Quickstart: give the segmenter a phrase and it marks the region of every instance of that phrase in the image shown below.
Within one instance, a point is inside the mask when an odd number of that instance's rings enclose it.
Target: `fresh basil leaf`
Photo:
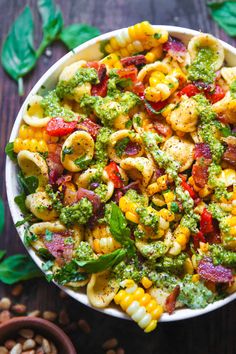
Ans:
[[[2,48],[1,59],[3,67],[10,76],[16,81],[18,81],[18,90],[20,95],[23,95],[23,84],[22,77],[24,76],[35,66],[37,59],[33,44],[33,40],[34,26],[32,14],[30,9],[27,5],[22,13],[17,18],[12,25],[4,43]]]
[[[54,264],[55,263],[51,260],[49,260],[42,265],[42,270],[46,272],[52,269],[52,268]]]
[[[209,3],[207,4],[210,9],[210,12],[213,19],[217,22],[220,27],[224,29],[227,34],[231,36],[236,36],[236,2],[234,1],[224,1],[222,2],[215,2]]]
[[[91,162],[92,160],[87,158],[86,155],[84,155],[80,157],[75,160],[74,161],[75,165],[76,165],[82,169],[86,169]]]
[[[34,215],[30,213],[31,214],[27,214],[23,219],[16,222],[15,225],[17,227],[21,226],[22,225],[23,225],[28,222],[33,221],[34,217]]]
[[[50,260],[54,259],[54,257],[48,250],[48,249],[42,247],[38,249],[37,252],[38,256],[42,258],[44,260]]]
[[[115,240],[119,242],[126,249],[129,256],[134,256],[136,252],[135,249],[134,241],[130,238],[130,230],[127,225],[127,221],[119,207],[113,202],[111,204],[111,209],[109,223],[110,232],[111,232]]]
[[[31,247],[32,242],[34,242],[38,240],[38,236],[35,234],[30,232],[28,228],[27,228],[24,233],[24,244],[29,247],[30,245]]]
[[[87,272],[90,273],[95,273],[103,271],[119,263],[123,260],[127,253],[127,251],[126,250],[121,248],[116,250],[111,253],[103,255],[102,255],[98,258],[85,261],[77,261],[77,264]]]
[[[45,236],[45,240],[49,242],[51,242],[53,237],[53,233],[47,229],[46,228]]]
[[[6,253],[6,251],[4,250],[0,250],[0,259],[1,261],[4,257]]]
[[[19,183],[22,189],[25,193],[26,195],[30,194],[35,193],[35,192],[38,187],[39,182],[37,177],[35,176],[31,176],[25,177],[21,171],[17,175]]]
[[[0,234],[3,230],[4,226],[5,214],[3,201],[0,197]]]
[[[82,281],[88,278],[87,274],[83,272],[79,272],[78,270],[78,266],[75,260],[73,260],[69,263],[68,263],[61,268],[56,271],[56,273],[54,273],[53,278],[58,284],[63,285],[69,282],[77,282]]]
[[[62,151],[62,161],[64,161],[65,157],[65,155],[69,155],[73,154],[73,147],[67,147],[69,148],[65,147]]]
[[[53,0],[38,0],[37,5],[38,3],[38,8],[42,19],[43,35],[43,39],[41,44],[37,51],[37,56],[39,56],[43,53],[45,49],[51,42],[55,40],[61,31],[63,27],[63,17],[60,8],[56,6],[55,5]]]
[[[6,284],[13,284],[17,282],[34,278],[43,276],[41,272],[32,260],[27,256],[21,254],[17,254],[4,259],[0,264],[0,281],[1,281]]]
[[[5,152],[8,157],[14,162],[18,161],[17,160],[17,156],[15,152],[14,151],[14,143],[12,142],[8,142],[5,148]]]
[[[26,214],[30,211],[26,208],[25,201],[26,197],[25,193],[21,193],[21,194],[15,197],[14,199],[15,203],[16,203],[23,214]]]
[[[64,43],[70,50],[91,39],[100,35],[100,31],[98,28],[85,24],[73,24],[65,28],[61,31],[60,38]]]

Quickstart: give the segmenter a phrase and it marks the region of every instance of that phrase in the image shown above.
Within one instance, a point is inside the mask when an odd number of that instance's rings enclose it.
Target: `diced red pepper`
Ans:
[[[145,88],[142,82],[137,81],[132,87],[132,92],[139,96],[142,100],[144,97],[144,92]]]
[[[196,95],[201,92],[199,90],[194,84],[187,84],[186,86],[181,89],[178,93],[178,96],[187,95],[189,97],[191,97]]]
[[[88,131],[89,134],[94,138],[96,138],[97,135],[101,127],[101,126],[91,120],[92,119],[86,118],[85,120],[77,125],[77,128],[80,129]]]
[[[197,249],[199,247],[199,243],[202,242],[204,242],[205,244],[206,240],[205,237],[203,233],[204,232],[199,231],[197,234],[193,235],[193,241],[195,249]]]
[[[180,176],[182,180],[181,186],[182,186],[184,190],[188,191],[189,194],[192,199],[196,199],[197,197],[197,196],[193,188],[185,181],[184,177],[180,175]]]
[[[93,62],[87,62],[86,65],[87,67],[96,69],[97,71],[100,65],[100,63],[96,61],[91,61]]]
[[[217,85],[216,85],[214,90],[213,92],[209,92],[205,93],[206,98],[213,104],[219,101],[224,98],[225,94],[225,92],[221,86]]]
[[[134,55],[136,56],[126,57],[121,59],[121,61],[122,65],[126,67],[127,66],[133,65],[137,66],[146,64],[146,59],[144,55]]]
[[[212,232],[214,230],[212,214],[205,208],[203,211],[202,215],[201,213],[200,226],[200,231],[204,234],[206,234]]]
[[[117,70],[117,74],[118,74],[120,78],[130,79],[132,82],[136,82],[137,81],[137,77],[138,71],[136,67],[132,65],[133,66],[129,66],[125,68]]]
[[[104,80],[99,83],[95,85],[92,85],[91,94],[93,96],[98,96],[105,97],[107,95],[107,91],[108,77],[106,76]]]
[[[168,101],[167,100],[156,102],[152,102],[145,99],[144,100],[144,105],[149,116],[154,117],[156,115],[160,114],[160,111],[166,106]]]
[[[113,161],[111,163],[104,168],[107,173],[109,178],[113,183],[115,188],[120,188],[124,187],[124,184],[121,177],[117,164]]]
[[[46,128],[47,134],[51,136],[55,136],[59,137],[60,136],[64,136],[69,134],[73,132],[76,128],[77,124],[77,120],[70,122],[68,122],[64,121],[64,119],[60,117],[54,117],[56,118],[52,118],[48,123]]]

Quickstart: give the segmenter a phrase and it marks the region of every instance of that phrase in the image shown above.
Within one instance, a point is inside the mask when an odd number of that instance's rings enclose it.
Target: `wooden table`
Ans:
[[[48,284],[46,280],[34,280],[26,283],[24,293],[17,301],[26,303],[29,309],[52,310],[57,311],[62,308],[67,308],[73,321],[84,318],[91,324],[92,332],[88,336],[78,329],[70,335],[80,354],[95,354],[104,353],[100,345],[108,338],[117,337],[121,346],[130,354],[138,353],[183,354],[236,354],[235,330],[236,326],[236,302],[232,303],[214,312],[201,317],[174,323],[159,323],[158,330],[147,336],[133,323],[106,316],[87,308],[71,299],[61,299],[58,295],[58,290],[56,286]],[[235,41],[229,38],[210,20],[204,0],[102,0],[57,0],[63,11],[66,25],[75,22],[87,22],[100,28],[102,33],[115,29],[131,25],[146,19],[155,24],[161,24],[181,26],[209,32],[234,45]],[[7,249],[9,255],[19,252],[25,253],[25,250],[17,234],[8,209],[6,198],[4,174],[5,163],[4,148],[10,134],[17,113],[24,99],[18,97],[15,83],[0,69],[0,106],[1,128],[0,191],[6,207],[6,220],[4,232],[0,239],[0,249]],[[18,0],[0,0],[0,35],[2,40],[6,34],[12,21],[22,9],[24,5],[29,3],[35,11],[36,1]],[[52,46],[52,57],[42,56],[36,68],[25,80],[25,91],[28,92],[46,70],[67,51],[62,44],[57,43]],[[9,294],[11,288],[0,283],[0,296]],[[34,11],[35,18],[39,24],[39,15]],[[39,40],[39,31],[36,31],[37,41]]]

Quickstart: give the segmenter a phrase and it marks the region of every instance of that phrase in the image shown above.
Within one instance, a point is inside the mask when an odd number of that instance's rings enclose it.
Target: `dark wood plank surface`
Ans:
[[[79,353],[84,354],[96,354],[104,353],[100,345],[107,339],[113,337],[117,337],[121,346],[125,349],[126,353],[149,354],[153,353],[168,354],[236,354],[235,330],[236,326],[236,302],[232,303],[214,312],[198,318],[172,323],[159,323],[158,330],[147,336],[132,323],[103,315],[84,306],[71,299],[60,299],[57,287],[48,283],[44,280],[34,280],[26,283],[24,293],[18,301],[26,303],[29,309],[52,310],[58,311],[63,308],[67,308],[73,321],[83,318],[89,322],[92,328],[91,335],[86,335],[78,328],[70,335]],[[154,24],[163,24],[181,26],[209,32],[232,44],[236,43],[233,39],[228,38],[210,19],[204,0],[65,0],[57,0],[63,11],[66,25],[75,22],[87,22],[100,28],[102,33],[115,29],[131,25],[145,19]],[[0,240],[0,249],[7,249],[8,253],[25,252],[24,248],[16,232],[7,206],[4,175],[5,163],[4,148],[11,131],[15,118],[23,99],[18,97],[15,83],[10,80],[0,68],[0,115],[1,119],[0,132],[1,136],[0,143],[0,193],[5,203],[6,209],[6,220],[4,232]],[[1,42],[6,34],[13,19],[23,8],[25,4],[30,4],[34,10],[35,19],[39,24],[39,16],[35,10],[36,1],[18,0],[0,0],[0,34]],[[59,42],[52,45],[52,57],[44,56],[40,59],[36,69],[25,79],[25,88],[26,94],[47,69],[67,51]],[[9,294],[11,288],[0,283],[0,296]],[[37,42],[40,36],[36,25]]]

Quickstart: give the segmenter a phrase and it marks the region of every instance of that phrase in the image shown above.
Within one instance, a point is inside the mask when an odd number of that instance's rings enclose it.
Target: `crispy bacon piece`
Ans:
[[[79,201],[83,198],[87,198],[92,204],[93,206],[93,210],[95,214],[99,209],[101,204],[101,202],[100,197],[95,193],[93,191],[82,188],[78,188],[77,195],[77,201]]]
[[[68,234],[70,233],[53,233],[51,241],[47,241],[45,235],[44,238],[44,243],[49,252],[57,259],[65,259],[63,260],[68,261],[72,258],[73,244],[65,244],[65,237],[70,235]]]
[[[163,123],[159,121],[154,121],[153,124],[154,129],[158,132],[157,133],[165,137],[171,136],[171,132],[172,132],[170,127],[165,123]]]
[[[194,183],[198,186],[196,187],[202,188],[205,186],[208,180],[208,164],[201,163],[200,164],[198,160],[193,166],[192,169],[192,176],[194,180]]]
[[[47,159],[46,159],[49,170],[49,183],[51,184],[55,184],[60,176],[62,175],[64,168],[62,164],[61,165],[61,160],[60,156],[62,147],[60,144],[56,144],[52,143],[54,144],[48,144],[49,151]]]
[[[181,286],[177,285],[167,298],[165,304],[166,311],[171,315],[174,311],[175,310],[176,302],[180,292],[180,287]]]
[[[117,74],[118,74],[120,78],[126,79],[130,79],[134,84],[137,80],[137,77],[138,71],[136,67],[132,65],[130,66],[125,67],[127,68],[119,69],[117,70]]]
[[[236,145],[228,144],[228,146],[226,150],[223,155],[222,160],[230,164],[234,167],[236,168]]]
[[[86,130],[94,139],[96,138],[99,131],[101,127],[100,125],[92,121],[91,119],[87,118],[85,120],[80,123],[78,123],[77,128],[82,130]]]
[[[146,64],[146,59],[144,55],[137,55],[135,56],[122,58],[121,61],[121,62],[124,67],[132,65],[138,66]]]
[[[203,279],[216,283],[227,283],[233,281],[233,277],[232,270],[227,268],[220,265],[214,266],[211,259],[209,258],[205,258],[199,262],[198,267],[198,273]]]
[[[67,174],[68,175],[62,175],[61,178],[60,176],[56,182],[57,185],[63,185],[67,182],[70,182],[72,180],[72,176]]]
[[[98,96],[105,97],[107,93],[107,84],[108,80],[107,71],[105,64],[102,64],[98,62],[88,62],[87,65],[89,67],[96,69],[97,71],[99,82],[100,83],[92,85],[91,94],[94,96]]]
[[[186,52],[186,48],[182,41],[174,37],[169,36],[168,41],[163,44],[163,50],[167,52],[170,56],[180,62],[184,61],[183,60],[183,58]]]
[[[200,158],[210,159],[212,158],[210,149],[208,144],[204,143],[198,143],[195,145],[194,156],[195,159]]]

